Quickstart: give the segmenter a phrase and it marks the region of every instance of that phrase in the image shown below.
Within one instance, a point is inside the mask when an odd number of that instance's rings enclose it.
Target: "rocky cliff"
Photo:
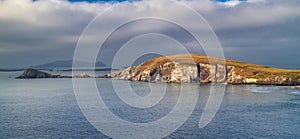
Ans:
[[[138,66],[130,67],[122,71],[115,72],[98,77],[103,78],[115,78],[125,80],[137,81],[154,82],[181,83],[190,83],[194,82],[207,83],[217,83],[240,84],[251,84],[274,85],[300,85],[300,70],[287,70],[279,69],[257,65],[240,62],[231,60],[221,59],[209,57],[198,55],[192,54],[194,55],[180,55],[164,57],[155,58],[145,62]]]

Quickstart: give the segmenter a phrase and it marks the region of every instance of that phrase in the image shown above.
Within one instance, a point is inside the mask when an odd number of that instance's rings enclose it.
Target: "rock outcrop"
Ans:
[[[23,79],[38,78],[58,78],[61,76],[59,75],[53,75],[45,72],[39,71],[35,69],[33,69],[29,68],[31,69],[26,69],[21,76],[15,78],[19,79]]]
[[[73,76],[73,78],[91,78],[91,76],[90,76],[86,73],[81,73],[81,74]]]
[[[48,78],[92,78],[92,77],[85,73],[83,73],[78,75],[72,76],[74,77],[70,76],[66,76],[57,74],[52,74],[40,71],[35,69],[29,68],[30,69],[26,69],[23,73],[23,74],[18,77],[15,78],[18,79],[31,79]]]
[[[197,55],[175,55],[177,56],[162,57],[156,58],[145,62],[138,66],[130,67],[124,70],[115,72],[98,77],[101,78],[115,78],[123,80],[153,82],[181,83],[191,83],[195,82],[206,83],[217,83],[240,84],[250,84],[273,85],[300,85],[300,71],[296,70],[286,70],[273,68],[229,60],[214,58],[210,58],[205,56]]]

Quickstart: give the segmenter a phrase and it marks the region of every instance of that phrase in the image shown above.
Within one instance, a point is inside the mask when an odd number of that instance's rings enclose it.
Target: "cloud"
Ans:
[[[249,27],[262,26],[279,23],[285,22],[289,22],[289,20],[293,20],[300,17],[300,2],[294,1],[293,0],[281,1],[273,0],[275,1],[251,0],[246,1],[240,2],[242,1],[233,0],[235,1],[228,1],[220,4],[220,2],[210,5],[211,9],[209,10],[202,10],[202,5],[197,5],[195,1],[191,1],[187,2],[190,6],[195,8],[199,12],[204,15],[207,20],[216,28],[220,29],[237,28],[244,28]],[[227,3],[239,3],[234,6],[227,7]]]
[[[225,6],[232,7],[238,5],[243,2],[244,2],[246,1],[234,0],[228,0],[230,1],[220,2],[218,3]]]
[[[252,3],[265,2],[265,0],[218,0],[217,3],[221,5],[229,7],[233,7],[243,3]]]
[[[61,59],[70,58],[79,36],[87,24],[100,12],[107,7],[112,6],[109,4],[100,4],[96,3],[92,4],[86,2],[72,3],[66,1],[50,0],[30,1],[32,0],[0,0],[0,23],[1,27],[0,34],[0,46],[2,51],[0,51],[0,59],[1,66],[6,67],[24,66],[33,65],[36,63],[42,63],[48,60],[56,60],[55,58]],[[8,64],[1,64],[6,63]]]
[[[142,15],[148,13],[155,15],[158,14],[165,14],[165,8],[173,6],[165,1],[159,0],[155,0],[151,2],[140,1],[128,2],[117,2],[113,3],[105,2],[98,3],[78,2],[71,2],[64,0],[0,0],[0,65],[4,67],[12,67],[34,65],[59,59],[71,59],[78,39],[81,33],[91,20],[115,4],[121,5],[121,8],[112,12],[111,16],[103,17],[103,22],[108,26],[115,22],[119,21],[129,13]],[[276,60],[280,63],[287,63],[291,64],[300,63],[295,58],[295,51],[300,51],[298,38],[300,37],[300,30],[298,26],[300,19],[300,2],[296,0],[288,0],[284,1],[278,0],[267,1],[263,0],[254,0],[242,1],[232,0],[224,2],[219,2],[208,0],[199,1],[197,0],[179,0],[181,2],[190,6],[203,15],[216,32],[224,48],[226,56],[229,58],[262,64],[268,64]],[[140,31],[146,28],[151,29],[152,25],[139,24],[131,28],[133,33],[135,31]],[[173,33],[180,37],[180,34],[175,30],[166,26],[161,26],[158,31]],[[177,9],[173,14],[178,16],[185,20],[192,21],[194,20],[181,14],[181,10]],[[128,32],[124,32],[119,35],[114,41],[122,40]],[[192,47],[194,42],[186,38],[186,44]],[[269,53],[282,54],[283,58],[280,59],[273,55]],[[200,25],[194,25],[194,29],[201,29]],[[254,58],[249,52],[259,55]],[[111,50],[116,49],[112,45]],[[90,37],[96,39],[95,35]]]

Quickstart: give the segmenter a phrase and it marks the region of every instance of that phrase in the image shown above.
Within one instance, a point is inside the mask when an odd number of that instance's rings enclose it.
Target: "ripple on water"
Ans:
[[[291,94],[300,95],[300,90],[295,90],[291,92]]]
[[[268,86],[264,86],[266,87],[252,87],[244,89],[244,90],[249,91],[255,93],[271,93],[279,91],[278,90],[278,88],[273,86],[272,87]]]
[[[244,90],[249,91],[253,93],[285,93],[296,94],[300,94],[300,90],[296,90],[295,88],[287,86],[263,86],[259,87],[255,86],[254,87],[250,87],[242,90]]]

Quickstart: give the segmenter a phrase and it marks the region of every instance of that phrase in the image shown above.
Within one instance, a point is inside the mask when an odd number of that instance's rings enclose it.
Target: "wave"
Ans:
[[[299,90],[295,90],[291,92],[291,94],[300,95],[300,91]]]
[[[245,90],[255,93],[271,93],[276,91],[276,89],[275,88],[267,87],[255,87],[251,88],[242,89]]]
[[[249,91],[253,93],[287,93],[296,94],[300,94],[300,90],[296,90],[295,88],[287,86],[266,86],[258,87],[254,86],[256,87],[250,87],[242,90],[246,90]]]

